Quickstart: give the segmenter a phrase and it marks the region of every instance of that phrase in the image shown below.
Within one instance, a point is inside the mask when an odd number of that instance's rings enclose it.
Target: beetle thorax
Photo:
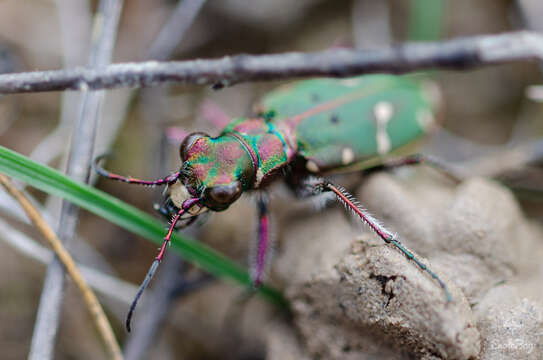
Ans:
[[[248,154],[250,154],[254,167],[254,180],[252,184],[252,188],[257,189],[269,182],[277,171],[288,164],[296,156],[296,151],[294,146],[295,142],[287,134],[291,129],[287,127],[277,126],[263,118],[249,118],[247,119],[239,119],[223,130],[223,134],[237,138],[244,146]]]

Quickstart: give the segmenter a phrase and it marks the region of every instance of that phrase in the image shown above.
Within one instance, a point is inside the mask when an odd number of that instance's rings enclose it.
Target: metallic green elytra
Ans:
[[[359,163],[373,157],[385,155],[406,145],[417,139],[431,128],[434,121],[434,117],[431,100],[436,94],[436,88],[409,78],[389,75],[373,75],[342,80],[330,79],[318,79],[300,82],[268,94],[261,102],[260,111],[276,113],[272,122],[278,125],[284,121],[294,133],[298,154],[308,160],[308,170],[314,172],[332,170]]]
[[[180,197],[175,206],[180,207],[182,201],[189,197],[199,197],[204,206],[215,211],[224,210],[245,191],[260,188],[269,183],[280,169],[304,162],[305,171],[316,174],[349,169],[381,157],[412,143],[431,128],[434,120],[431,98],[436,95],[429,92],[430,87],[412,78],[387,75],[372,75],[346,79],[318,79],[298,82],[279,89],[265,96],[256,107],[257,116],[249,118],[237,118],[224,128],[219,136],[214,138],[200,133],[190,135],[181,147],[183,183],[188,191],[185,197]]]

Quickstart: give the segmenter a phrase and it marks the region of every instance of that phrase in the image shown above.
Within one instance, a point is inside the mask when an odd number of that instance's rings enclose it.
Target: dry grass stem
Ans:
[[[41,232],[52,248],[81,292],[95,323],[99,333],[103,339],[111,359],[119,360],[124,358],[121,351],[109,322],[95,294],[86,283],[82,276],[73,259],[64,247],[59,239],[25,195],[16,188],[7,176],[0,174],[0,182],[5,189],[17,200],[37,229]]]

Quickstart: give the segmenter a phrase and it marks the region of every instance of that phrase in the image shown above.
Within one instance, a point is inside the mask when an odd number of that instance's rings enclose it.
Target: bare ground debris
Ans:
[[[428,174],[403,179],[386,174],[371,176],[358,192],[363,204],[388,226],[397,232],[404,243],[410,248],[445,281],[455,300],[449,303],[438,285],[395,249],[382,243],[366,229],[360,230],[348,225],[339,208],[289,227],[284,235],[288,240],[274,269],[284,283],[294,314],[295,329],[286,329],[284,324],[272,327],[268,340],[268,359],[302,358],[339,359],[502,359],[543,359],[543,292],[525,298],[522,283],[543,282],[541,267],[543,245],[541,229],[525,219],[514,197],[509,190],[494,182],[478,178],[469,179],[456,186],[433,181]]]

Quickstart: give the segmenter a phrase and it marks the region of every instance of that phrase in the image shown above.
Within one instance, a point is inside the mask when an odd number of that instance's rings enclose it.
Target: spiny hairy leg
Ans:
[[[452,297],[445,283],[426,265],[422,262],[408,249],[398,240],[396,236],[386,229],[379,221],[369,214],[367,210],[363,208],[356,198],[345,189],[326,180],[321,178],[308,178],[304,183],[300,193],[307,195],[316,195],[328,192],[332,192],[337,200],[344,204],[345,207],[353,212],[361,221],[367,225],[386,243],[392,245],[402,253],[410,260],[414,262],[419,268],[427,273],[437,282],[444,292],[447,302],[452,301]]]

